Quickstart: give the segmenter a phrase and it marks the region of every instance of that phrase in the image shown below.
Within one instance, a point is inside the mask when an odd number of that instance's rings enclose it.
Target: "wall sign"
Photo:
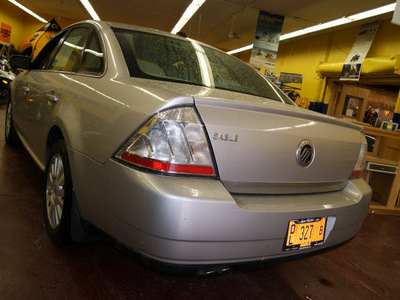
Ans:
[[[396,25],[400,25],[400,0],[397,0],[391,23],[395,24]]]
[[[281,72],[279,77],[279,81],[282,83],[297,83],[302,84],[303,76],[302,74],[291,73]]]
[[[10,43],[11,33],[11,26],[8,25],[2,22],[1,23],[0,41],[8,44]]]

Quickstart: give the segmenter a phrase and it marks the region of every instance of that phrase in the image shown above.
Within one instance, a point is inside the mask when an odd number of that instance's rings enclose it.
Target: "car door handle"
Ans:
[[[49,94],[47,94],[47,97],[48,101],[55,103],[57,103],[58,99],[56,95],[55,95],[53,91]]]

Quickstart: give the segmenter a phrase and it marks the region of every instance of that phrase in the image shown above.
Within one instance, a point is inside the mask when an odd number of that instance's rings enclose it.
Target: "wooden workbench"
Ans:
[[[400,132],[386,130],[370,126],[368,124],[358,123],[364,127],[366,136],[370,136],[375,137],[375,144],[371,152],[368,152],[367,158],[367,162],[381,164],[389,169],[399,168],[398,172],[395,174],[386,173],[377,171],[366,170],[364,173],[364,179],[371,185],[373,192],[372,201],[370,207],[370,212],[372,213],[400,215],[400,204],[399,200],[400,184]]]

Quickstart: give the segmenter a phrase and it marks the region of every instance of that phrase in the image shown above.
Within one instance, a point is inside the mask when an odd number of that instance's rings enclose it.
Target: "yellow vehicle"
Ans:
[[[61,28],[58,24],[54,18],[51,21],[37,31],[28,36],[18,47],[19,52],[24,55],[31,56],[32,61],[44,46],[55,34],[61,30]]]

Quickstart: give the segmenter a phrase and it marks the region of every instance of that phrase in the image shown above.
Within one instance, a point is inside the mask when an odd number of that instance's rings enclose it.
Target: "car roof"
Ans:
[[[167,36],[179,39],[186,40],[188,39],[178,35],[172,34],[171,33],[160,30],[145,27],[129,24],[120,23],[116,22],[103,21],[89,20],[83,20],[85,21],[80,21],[72,24],[65,28],[63,29],[65,30],[69,28],[69,27],[73,27],[80,24],[89,24],[96,25],[101,28],[103,29],[110,28],[115,28],[131,30],[146,32],[161,35]],[[202,42],[197,42],[200,43]]]
[[[109,28],[107,29],[115,28],[131,30],[145,32],[169,37],[186,41],[190,40],[200,45],[206,46],[221,51],[221,50],[205,43],[192,39],[187,38],[161,30],[129,24],[114,22],[104,21],[88,20],[84,20],[86,21],[82,21],[72,24],[66,28],[80,24],[89,24],[96,25],[102,29],[105,30],[103,29]]]

